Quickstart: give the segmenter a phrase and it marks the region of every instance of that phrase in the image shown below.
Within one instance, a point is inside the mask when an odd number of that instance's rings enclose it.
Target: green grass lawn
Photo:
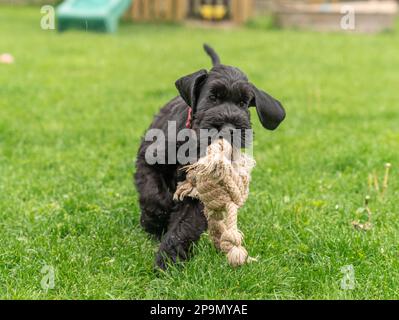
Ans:
[[[17,61],[12,65],[0,65],[0,298],[74,299],[162,299],[171,298],[222,299],[334,299],[399,298],[399,98],[399,36],[397,31],[378,35],[322,34],[306,32],[255,29],[213,30],[165,26],[124,24],[115,36],[74,31],[63,34],[40,30],[40,11],[36,8],[0,7],[0,52],[11,52]],[[249,200],[241,211],[239,224],[246,237],[246,245],[251,255],[258,257],[258,262],[236,269],[230,268],[224,256],[216,251],[205,234],[195,248],[195,256],[182,268],[173,268],[164,274],[153,273],[153,259],[158,245],[140,229],[137,195],[132,182],[135,156],[141,137],[159,108],[176,95],[174,81],[181,76],[211,65],[201,48],[203,41],[214,45],[226,64],[233,64],[244,70],[253,82],[281,100],[287,111],[287,119],[277,132],[264,131],[253,113],[256,136],[254,154],[258,164],[254,171]],[[393,163],[389,188],[384,199],[368,189],[367,176],[374,171],[382,178],[386,161]],[[372,231],[355,231],[350,222],[366,217],[359,210],[367,193],[371,196]],[[354,290],[341,290],[342,266],[354,265],[356,285]],[[55,287],[46,291],[41,288],[42,267],[48,265],[55,269]]]

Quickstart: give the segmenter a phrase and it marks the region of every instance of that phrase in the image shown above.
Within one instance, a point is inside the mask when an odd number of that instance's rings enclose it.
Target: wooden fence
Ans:
[[[198,18],[198,8],[204,4],[221,4],[226,5],[228,14],[226,15],[227,19],[237,24],[245,23],[253,14],[254,0],[224,0],[221,2],[221,0],[134,0],[130,13],[130,17],[135,21],[182,21],[188,18]]]
[[[231,0],[231,9],[232,19],[234,23],[240,24],[245,22],[253,15],[254,5],[254,1],[252,0]]]
[[[187,0],[134,0],[133,5],[131,9],[131,16],[133,20],[138,21],[181,21],[186,18],[187,10]]]

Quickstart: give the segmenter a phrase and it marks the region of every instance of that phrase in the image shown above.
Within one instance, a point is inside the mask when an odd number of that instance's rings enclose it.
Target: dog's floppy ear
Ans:
[[[272,130],[276,129],[279,125],[285,118],[286,114],[284,109],[281,103],[277,100],[272,97],[265,92],[259,89],[252,85],[254,97],[249,106],[255,106],[261,123],[266,129]]]
[[[207,78],[208,74],[206,70],[203,69],[199,71],[181,78],[176,81],[175,85],[184,101],[191,107],[195,109],[198,97],[200,92],[201,86],[206,78]]]

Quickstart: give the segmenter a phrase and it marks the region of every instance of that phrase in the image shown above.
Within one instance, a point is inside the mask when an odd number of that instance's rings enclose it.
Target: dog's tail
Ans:
[[[212,60],[213,66],[217,66],[217,65],[221,64],[221,63],[220,59],[218,55],[213,48],[206,44],[203,45],[204,49],[209,56],[210,56]]]

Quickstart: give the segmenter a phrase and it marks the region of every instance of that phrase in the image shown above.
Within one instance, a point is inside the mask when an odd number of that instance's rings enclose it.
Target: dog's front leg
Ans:
[[[149,233],[160,239],[163,233],[166,232],[174,202],[173,201],[173,194],[170,189],[164,176],[152,167],[144,163],[144,161],[137,161],[137,171],[135,175],[136,184],[139,194],[139,199],[141,211],[141,215],[140,222],[143,228]]]
[[[191,249],[193,244],[198,241],[201,235],[207,228],[207,221],[203,211],[203,205],[198,200],[188,198],[176,204],[171,215],[168,229],[161,242],[159,250],[156,257],[156,265],[162,269],[166,269],[168,263],[175,263],[179,261],[183,261],[189,258]]]

